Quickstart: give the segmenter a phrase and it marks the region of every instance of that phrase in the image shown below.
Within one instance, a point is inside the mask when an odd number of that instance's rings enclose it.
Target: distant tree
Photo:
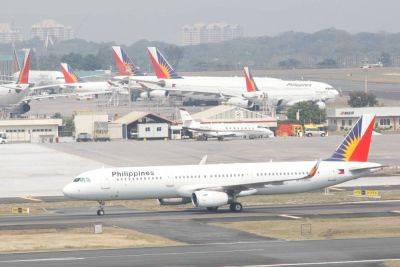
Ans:
[[[289,69],[298,68],[301,64],[301,62],[300,61],[296,59],[291,58],[279,62],[278,65],[280,68]]]
[[[380,56],[380,61],[385,67],[393,65],[392,64],[391,55],[389,53],[383,52],[382,52]]]
[[[89,54],[85,56],[82,61],[81,68],[79,69],[91,71],[98,70],[102,68],[102,63],[100,59],[94,55],[93,54]]]
[[[64,132],[68,132],[73,133],[75,130],[75,126],[74,122],[73,117],[64,117],[63,120],[63,130]]]
[[[321,68],[335,68],[337,67],[337,63],[334,59],[328,58],[326,59],[325,59],[317,64],[318,67]]]
[[[60,112],[57,112],[53,114],[52,117],[53,118],[58,119],[62,118],[62,116]]]
[[[349,94],[349,98],[348,103],[351,107],[365,107],[367,106],[372,107],[377,105],[379,103],[378,102],[375,95],[371,93],[367,93],[359,91],[354,91]]]
[[[311,101],[304,101],[295,104],[287,110],[287,114],[288,120],[292,121],[293,122],[298,122],[302,124],[311,123],[321,123],[325,122],[326,118],[326,113],[325,109],[321,109],[317,104]],[[296,114],[299,110],[300,117],[300,121],[297,121]]]
[[[83,56],[80,54],[74,53],[70,53],[61,57],[61,61],[66,63],[70,65],[74,68],[78,69],[82,69],[83,61]]]

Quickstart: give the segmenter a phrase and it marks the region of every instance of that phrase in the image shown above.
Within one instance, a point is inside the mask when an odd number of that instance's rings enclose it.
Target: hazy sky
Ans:
[[[150,1],[142,0],[69,0],[65,1],[47,0],[15,0],[6,2],[0,10],[0,22],[8,22],[13,20],[15,24],[23,28],[25,33],[29,33],[30,25],[42,19],[51,18],[74,28],[77,37],[97,41],[115,41],[119,43],[129,44],[140,39],[158,40],[177,43],[181,42],[181,34],[180,30],[183,25],[199,22],[224,22],[243,25],[246,36],[272,35],[291,30],[296,31],[312,32],[322,29],[332,27],[353,32],[367,31],[374,32],[382,31],[393,32],[400,32],[400,26],[398,15],[400,8],[400,0],[250,0],[154,0]]]

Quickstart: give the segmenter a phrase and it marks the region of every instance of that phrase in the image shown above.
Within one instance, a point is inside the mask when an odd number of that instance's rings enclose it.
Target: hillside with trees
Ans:
[[[181,71],[226,70],[237,70],[246,65],[256,69],[281,68],[322,68],[359,67],[366,58],[371,63],[381,61],[385,66],[400,65],[400,33],[363,33],[351,34],[343,30],[331,29],[325,29],[314,33],[286,32],[276,36],[249,37],[220,43],[189,46],[181,46],[160,42],[141,40],[124,47],[136,64],[146,71],[150,70],[146,49],[147,46],[156,46],[160,48],[174,67]],[[39,69],[55,69],[61,60],[71,63],[77,69],[87,70],[100,69],[108,69],[114,65],[110,47],[116,43],[96,43],[78,39],[61,42],[47,48],[43,48],[43,43],[35,39],[16,44],[17,48],[34,48],[36,54],[33,67]],[[0,53],[10,53],[11,46],[2,44],[0,48]]]

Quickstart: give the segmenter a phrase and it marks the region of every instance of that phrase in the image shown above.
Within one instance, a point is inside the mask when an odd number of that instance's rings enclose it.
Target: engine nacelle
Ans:
[[[149,96],[152,98],[167,98],[168,96],[168,91],[164,90],[153,90],[149,92]]]
[[[268,98],[267,93],[258,91],[254,92],[246,92],[242,94],[243,97],[247,99],[266,99]]]
[[[141,99],[148,99],[149,97],[149,93],[147,92],[141,92],[139,95]]]
[[[232,202],[232,198],[226,193],[225,192],[213,191],[195,191],[192,195],[191,199],[194,206],[203,208],[210,207],[217,207],[222,206],[228,204]]]
[[[326,107],[326,106],[325,102],[321,101],[319,101],[316,103],[320,109],[325,109]]]
[[[178,205],[187,204],[191,202],[191,198],[187,197],[183,197],[185,198],[170,198],[158,199],[158,201],[160,205]]]
[[[244,108],[252,108],[254,105],[255,104],[251,101],[246,99],[238,98],[231,98],[227,100],[227,104],[228,104]]]
[[[27,103],[23,103],[25,102],[21,103],[12,109],[11,113],[16,114],[23,114],[30,111],[30,105]]]

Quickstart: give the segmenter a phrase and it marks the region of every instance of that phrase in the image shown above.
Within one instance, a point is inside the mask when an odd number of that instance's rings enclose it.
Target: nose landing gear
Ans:
[[[104,212],[105,202],[103,201],[98,201],[99,203],[99,209],[97,210],[97,214],[98,216],[102,216],[106,213]]]

